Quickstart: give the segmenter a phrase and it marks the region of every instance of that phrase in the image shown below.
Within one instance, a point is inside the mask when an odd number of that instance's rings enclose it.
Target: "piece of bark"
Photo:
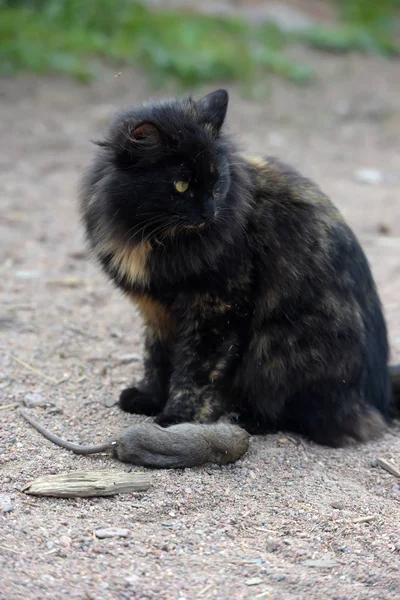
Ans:
[[[107,496],[130,492],[138,492],[147,490],[151,484],[151,478],[147,473],[141,472],[132,472],[128,473],[124,472],[108,471],[82,471],[65,474],[49,475],[38,478],[27,485],[22,491],[28,494],[40,496],[48,496],[65,498],[76,497]]]
[[[400,469],[394,464],[382,458],[378,458],[376,459],[377,465],[378,465],[385,470],[396,477],[400,478]]]

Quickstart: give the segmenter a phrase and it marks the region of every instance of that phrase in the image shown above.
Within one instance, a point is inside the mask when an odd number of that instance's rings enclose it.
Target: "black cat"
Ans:
[[[315,184],[275,158],[241,157],[232,141],[221,130],[227,110],[228,93],[219,89],[197,101],[187,98],[135,106],[116,117],[82,185],[81,208],[89,241],[106,274],[138,305],[146,325],[145,378],[140,385],[121,392],[120,405],[124,411],[156,416],[155,421],[163,426],[186,421],[215,422],[221,415],[235,413],[239,421],[250,433],[286,429],[298,432],[319,443],[334,446],[371,439],[380,433],[393,409],[392,386],[398,399],[400,390],[399,374],[389,375],[386,325],[370,268],[358,241],[335,207]]]

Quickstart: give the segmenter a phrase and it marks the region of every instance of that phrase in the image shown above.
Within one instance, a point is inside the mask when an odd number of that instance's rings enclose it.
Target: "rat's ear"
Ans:
[[[224,121],[226,115],[228,103],[228,92],[223,89],[219,89],[203,97],[195,103],[196,104],[201,122],[208,123],[217,131],[219,131]]]
[[[131,130],[130,134],[132,139],[142,146],[154,147],[160,144],[162,140],[162,136],[160,131],[157,126],[150,122],[143,122]]]

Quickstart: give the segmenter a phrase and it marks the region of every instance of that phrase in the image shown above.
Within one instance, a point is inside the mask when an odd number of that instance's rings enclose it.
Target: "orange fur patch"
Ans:
[[[113,255],[111,260],[111,264],[118,272],[122,277],[126,277],[130,283],[148,284],[149,275],[146,269],[146,265],[149,254],[151,250],[151,246],[149,242],[143,242],[133,247],[123,247],[113,250]]]
[[[146,295],[130,294],[131,299],[137,307],[146,325],[154,335],[161,339],[165,339],[175,332],[175,322],[168,309],[159,302]]]

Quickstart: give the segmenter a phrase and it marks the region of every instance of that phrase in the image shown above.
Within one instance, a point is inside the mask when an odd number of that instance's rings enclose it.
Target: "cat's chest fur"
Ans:
[[[155,249],[147,241],[128,248],[118,247],[108,255],[107,261],[103,265],[109,275],[135,305],[149,331],[159,339],[174,339],[177,323],[192,309],[205,315],[220,314],[232,310],[229,291],[230,285],[238,282],[238,273],[232,274],[232,278],[225,279],[220,271],[216,272],[206,270],[198,275],[177,281],[172,278],[163,278],[161,272],[166,263],[172,265],[172,261],[178,258],[172,254],[162,255],[162,260]],[[242,280],[242,286],[246,287],[248,283],[247,277]]]

